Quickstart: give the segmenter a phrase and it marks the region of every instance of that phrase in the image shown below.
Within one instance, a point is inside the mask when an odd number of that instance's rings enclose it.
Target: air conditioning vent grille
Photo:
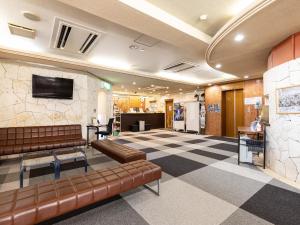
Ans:
[[[173,64],[171,64],[164,68],[165,71],[169,71],[177,73],[180,72],[186,71],[194,68],[198,66],[197,65],[191,62],[184,61],[180,61],[178,62],[177,62]]]
[[[62,52],[76,54],[84,55],[89,53],[94,47],[96,43],[102,34],[102,33],[80,25],[67,21],[63,20],[59,18],[56,18],[51,42],[52,42],[52,48],[56,49]]]

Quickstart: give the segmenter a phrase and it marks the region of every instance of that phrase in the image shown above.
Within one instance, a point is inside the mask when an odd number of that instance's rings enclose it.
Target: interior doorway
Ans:
[[[171,129],[173,128],[173,99],[169,99],[165,100],[165,105],[166,121],[166,128]]]
[[[237,128],[244,125],[244,112],[243,89],[239,89],[237,90],[231,90],[222,92],[222,134],[223,136],[232,137],[237,137]]]

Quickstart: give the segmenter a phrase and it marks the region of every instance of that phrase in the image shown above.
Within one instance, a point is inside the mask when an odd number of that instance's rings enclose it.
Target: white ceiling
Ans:
[[[213,40],[207,51],[207,62],[212,66],[220,62],[223,65],[221,69],[222,71],[239,75],[239,76],[250,75],[250,77],[261,76],[267,69],[267,58],[272,48],[289,36],[300,31],[300,0],[285,0],[283,1],[265,0],[256,5],[251,8],[238,18],[233,20],[220,30]],[[237,34],[242,34],[246,37],[242,42],[238,43],[233,40]]]
[[[203,0],[146,0],[189,24],[211,36],[215,35],[218,30],[229,20],[238,13],[253,2],[258,0],[209,0],[211,1]],[[200,18],[201,15],[207,15],[207,21],[201,21]]]
[[[161,3],[169,1],[150,0],[153,5],[141,0],[137,1],[95,0],[84,1],[80,0],[21,0],[0,0],[1,7],[0,12],[0,47],[4,49],[11,49],[36,55],[30,59],[34,62],[35,58],[46,56],[53,59],[77,62],[84,65],[85,70],[113,83],[114,90],[120,90],[127,89],[134,92],[138,86],[145,89],[151,84],[169,86],[169,92],[176,92],[180,89],[187,91],[193,90],[197,85],[203,85],[231,80],[236,80],[235,76],[218,71],[208,66],[205,60],[205,52],[210,42],[211,37],[204,32],[212,34],[223,24],[227,21],[225,6],[234,5],[239,0],[228,0],[227,4],[212,4],[210,0],[190,1],[188,10],[195,8],[200,8],[208,13],[209,19],[206,26],[190,22],[184,16],[180,16],[179,12],[175,12]],[[90,53],[86,56],[76,55],[53,49],[50,46],[54,22],[57,17],[89,28],[104,33]],[[9,33],[7,25],[8,22],[38,30],[35,40],[12,35]],[[178,73],[166,73],[162,70],[167,66],[183,59],[197,64],[196,69]],[[158,44],[152,47],[141,46],[133,41],[142,34],[146,34],[159,40]],[[41,21],[35,22],[24,18],[21,11],[32,11],[41,17]],[[128,47],[134,43],[145,51],[133,50]],[[183,1],[174,1],[175,5],[180,8]],[[152,13],[143,11],[150,8]],[[197,9],[190,14],[196,15]],[[134,80],[138,85],[131,85]],[[5,58],[5,54],[0,55]],[[16,58],[16,52],[13,57]],[[196,7],[192,7],[195,3]]]

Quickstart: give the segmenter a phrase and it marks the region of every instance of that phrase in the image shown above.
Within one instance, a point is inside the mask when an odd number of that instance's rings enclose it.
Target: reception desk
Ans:
[[[163,113],[121,113],[121,131],[130,131],[130,125],[136,124],[139,120],[145,121],[145,124],[151,124],[151,129],[165,128],[165,114]]]

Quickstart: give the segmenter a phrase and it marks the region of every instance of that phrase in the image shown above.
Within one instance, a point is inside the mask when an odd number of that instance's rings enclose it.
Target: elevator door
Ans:
[[[223,113],[225,115],[222,115],[223,119],[223,135],[225,136],[232,137],[236,137],[237,135],[237,127],[245,125],[244,124],[244,109],[243,94],[243,90],[231,90],[223,93],[223,102],[224,106]]]

